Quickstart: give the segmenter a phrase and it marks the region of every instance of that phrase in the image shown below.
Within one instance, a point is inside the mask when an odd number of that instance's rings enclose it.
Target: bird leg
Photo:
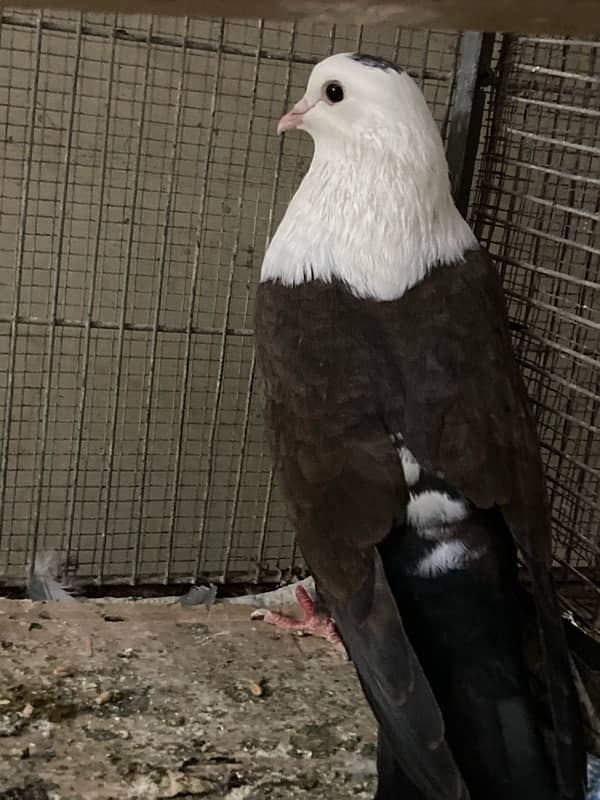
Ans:
[[[296,598],[303,611],[304,616],[303,620],[297,620],[277,612],[267,611],[264,617],[266,622],[286,630],[298,632],[323,638],[334,645],[343,647],[342,641],[336,629],[334,621],[327,615],[316,611],[315,603],[304,587],[299,585],[295,591]]]

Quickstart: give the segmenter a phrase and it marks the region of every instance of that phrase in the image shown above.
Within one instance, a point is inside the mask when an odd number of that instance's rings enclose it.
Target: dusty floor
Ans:
[[[40,603],[0,600],[0,800],[154,800],[158,798],[226,798],[230,800],[295,800],[342,800],[373,797],[374,725],[360,694],[352,667],[321,640],[281,633],[261,622],[250,622],[248,608],[226,606],[182,608],[179,604],[125,603]]]

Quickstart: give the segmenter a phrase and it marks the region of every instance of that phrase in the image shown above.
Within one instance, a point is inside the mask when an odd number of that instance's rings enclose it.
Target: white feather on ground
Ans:
[[[30,599],[36,601],[66,601],[77,602],[71,594],[69,588],[58,580],[58,575],[60,571],[60,555],[55,551],[43,551],[36,554],[33,571],[28,580],[27,591]]]
[[[179,598],[179,603],[184,606],[203,605],[212,605],[216,602],[217,590],[217,586],[211,583],[208,586],[204,585],[199,586],[193,585],[186,594]]]

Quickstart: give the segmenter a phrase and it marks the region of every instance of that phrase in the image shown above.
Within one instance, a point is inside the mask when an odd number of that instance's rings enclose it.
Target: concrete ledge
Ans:
[[[370,0],[255,0],[251,3],[240,0],[70,0],[45,0],[45,8],[67,8],[91,11],[109,11],[125,13],[150,13],[174,16],[211,16],[237,18],[259,17],[277,19],[307,19],[317,22],[350,22],[370,24],[385,22],[411,27],[493,31],[590,35],[600,33],[600,0],[526,0],[407,0],[391,2],[374,2]],[[37,9],[39,2],[23,1],[20,6]]]

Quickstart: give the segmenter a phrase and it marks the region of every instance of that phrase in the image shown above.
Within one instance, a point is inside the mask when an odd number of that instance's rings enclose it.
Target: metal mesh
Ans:
[[[505,38],[500,67],[501,80],[488,133],[474,214],[477,232],[502,269],[516,347],[534,405],[543,451],[554,517],[555,557],[566,598],[580,619],[592,627],[600,628],[600,247],[600,41],[517,36]]]
[[[293,571],[299,561],[263,443],[260,389],[255,385],[251,311],[266,238],[280,217],[311,156],[307,137],[276,138],[273,124],[291,99],[301,97],[311,65],[333,50],[361,49],[397,60],[418,77],[444,133],[447,126],[459,38],[456,34],[374,27],[324,26],[3,10],[0,28],[0,106],[3,110],[0,170],[0,389],[6,399],[0,411],[0,581],[21,583],[38,549],[59,549],[80,577],[101,583],[191,580],[201,575],[226,580],[268,580]]]

